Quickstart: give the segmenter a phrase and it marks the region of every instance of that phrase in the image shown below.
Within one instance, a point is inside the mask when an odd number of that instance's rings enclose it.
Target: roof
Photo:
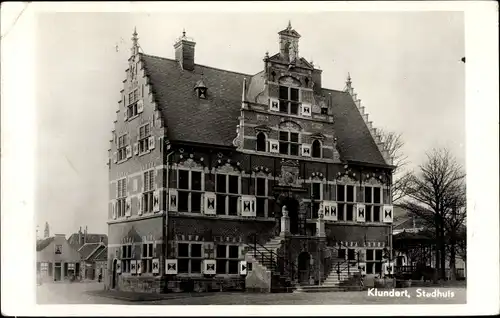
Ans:
[[[36,251],[42,251],[44,249],[53,242],[54,238],[55,237],[50,237],[48,238],[37,240],[36,249]]]
[[[86,239],[85,240],[86,243],[97,243],[101,242],[101,237],[104,244],[107,244],[108,240],[107,235],[105,234],[86,234]],[[78,249],[83,245],[79,240],[79,233],[73,233],[68,239],[69,244]],[[85,235],[84,233],[81,233],[82,237],[84,237]]]
[[[201,143],[224,146],[232,146],[232,142],[236,135],[236,128],[240,114],[243,79],[251,75],[222,70],[195,64],[193,71],[187,71],[182,69],[177,61],[143,54],[142,57],[144,64],[145,71],[150,80],[156,101],[163,114],[168,130],[168,135],[170,140]],[[198,98],[194,89],[195,85],[201,78],[203,72],[203,81],[207,87],[207,99]]]
[[[107,247],[102,245],[98,250],[89,257],[89,260],[94,261],[106,261],[107,259]]]
[[[236,138],[236,127],[239,123],[244,78],[250,79],[249,87],[251,98],[256,99],[259,94],[259,87],[263,81],[261,73],[251,75],[228,71],[195,64],[193,71],[184,71],[176,60],[141,54],[146,74],[149,78],[155,100],[162,112],[167,130],[168,138],[173,141],[179,141],[208,144],[212,145],[233,147],[232,141]],[[331,94],[333,103],[334,129],[337,139],[338,150],[342,160],[350,160],[368,164],[387,165],[351,96],[346,92],[328,89],[323,89],[322,93],[326,96]],[[194,90],[196,83],[202,79],[208,89],[206,100],[198,98]]]
[[[87,243],[80,247],[81,248],[77,251],[79,252],[82,259],[86,260],[91,256],[97,251],[99,247],[104,246],[103,244],[99,243]]]

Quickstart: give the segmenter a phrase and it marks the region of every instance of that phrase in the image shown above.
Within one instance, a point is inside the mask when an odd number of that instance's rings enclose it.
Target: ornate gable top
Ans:
[[[294,37],[300,38],[300,34],[292,28],[291,23],[291,21],[289,21],[287,28],[279,32],[278,34],[282,35],[286,35]]]

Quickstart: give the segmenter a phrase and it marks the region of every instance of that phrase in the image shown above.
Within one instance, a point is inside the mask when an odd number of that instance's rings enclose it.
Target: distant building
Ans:
[[[86,226],[84,232],[82,232],[81,226],[78,232],[79,233],[72,233],[68,239],[69,244],[78,250],[82,246],[87,243],[98,243],[103,242],[106,246],[108,242],[108,238],[106,234],[90,234],[87,232],[87,228]]]
[[[61,281],[68,280],[73,276],[77,276],[80,269],[80,255],[75,248],[70,245],[66,239],[64,234],[55,234],[55,237],[50,237],[37,241],[36,247],[37,255],[36,259],[37,263],[37,273],[42,281]]]
[[[81,257],[81,262],[80,269],[81,267],[80,278],[87,280],[97,280],[99,275],[99,274],[106,275],[107,249],[107,245],[102,242],[98,243],[85,243],[78,251]]]

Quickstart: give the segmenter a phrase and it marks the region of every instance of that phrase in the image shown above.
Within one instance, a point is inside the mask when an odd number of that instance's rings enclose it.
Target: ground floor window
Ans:
[[[239,258],[239,245],[230,245],[218,244],[216,250],[216,274],[238,274]]]
[[[381,274],[382,270],[382,262],[383,250],[381,249],[367,249],[366,252],[366,274]]]
[[[198,274],[202,272],[202,262],[203,258],[202,249],[202,243],[196,243],[184,242],[182,243],[178,243],[177,255],[178,263],[178,273],[193,274]]]

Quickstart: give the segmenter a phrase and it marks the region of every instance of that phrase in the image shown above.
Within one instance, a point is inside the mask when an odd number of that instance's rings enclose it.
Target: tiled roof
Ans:
[[[99,247],[103,245],[100,243],[87,243],[80,247],[81,248],[77,251],[80,253],[81,258],[85,260],[89,258],[97,249]]]
[[[54,239],[54,237],[50,237],[48,238],[37,240],[36,249],[36,251],[41,251],[47,247]]]
[[[107,244],[108,239],[106,234],[88,234],[87,233],[85,242],[88,243],[98,243],[102,240],[104,244]],[[83,245],[79,240],[79,233],[73,233],[68,239],[68,243],[75,248],[78,249]],[[82,237],[86,234],[81,233]]]
[[[243,78],[249,79],[253,77],[253,81],[259,80],[260,72],[255,76],[222,70],[205,66],[195,65],[194,71],[183,70],[177,61],[169,59],[142,54],[145,71],[150,80],[155,100],[162,111],[167,129],[168,138],[173,141],[182,141],[224,146],[232,146],[232,142],[236,135],[236,127],[239,122],[241,103]],[[324,96],[331,94],[333,102],[334,128],[338,141],[338,146],[341,159],[381,165],[386,165],[384,160],[352,98],[348,93],[334,90],[323,89]],[[194,87],[201,78],[202,72],[204,82],[208,88],[208,99],[198,99]],[[250,87],[257,83],[250,82]],[[257,94],[252,91],[252,95]]]
[[[107,247],[105,246],[103,246],[99,249],[89,257],[89,260],[94,261],[106,261],[107,259]]]

